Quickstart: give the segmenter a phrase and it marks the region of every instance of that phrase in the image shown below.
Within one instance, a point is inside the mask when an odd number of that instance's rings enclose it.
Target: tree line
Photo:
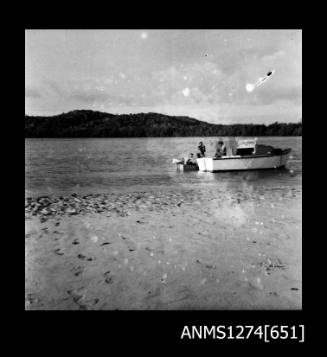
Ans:
[[[118,115],[88,110],[78,110],[53,116],[31,116],[25,115],[25,137],[30,138],[36,138],[47,137],[51,138],[62,137],[148,137],[209,136],[302,136],[302,119],[297,123],[280,123],[276,122],[270,125],[258,124],[214,124],[208,123],[184,116],[171,116],[155,113],[123,114]]]

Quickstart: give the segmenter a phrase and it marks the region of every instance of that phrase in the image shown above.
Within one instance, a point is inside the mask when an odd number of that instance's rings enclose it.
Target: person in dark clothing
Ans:
[[[192,152],[186,162],[186,164],[192,165],[196,164],[196,160],[193,153]]]
[[[205,157],[206,148],[205,147],[202,141],[199,143],[199,144],[198,148],[200,152],[200,157]],[[199,155],[198,156],[199,158]]]
[[[226,154],[226,147],[223,141],[220,139],[217,144],[216,146],[216,150],[215,157],[219,157],[227,155]]]

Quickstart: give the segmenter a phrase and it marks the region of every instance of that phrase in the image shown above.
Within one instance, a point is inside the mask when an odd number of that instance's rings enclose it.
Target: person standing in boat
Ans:
[[[205,157],[206,148],[205,147],[202,141],[200,142],[199,143],[198,148],[200,152],[198,155],[198,157]]]
[[[216,145],[216,151],[215,155],[216,159],[218,157],[225,156],[226,154],[226,146],[223,141],[222,139],[219,139]]]

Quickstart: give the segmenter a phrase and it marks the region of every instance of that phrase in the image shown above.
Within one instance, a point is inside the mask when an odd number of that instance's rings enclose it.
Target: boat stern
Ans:
[[[196,160],[200,171],[206,171],[205,167],[205,163],[204,158],[197,158]]]

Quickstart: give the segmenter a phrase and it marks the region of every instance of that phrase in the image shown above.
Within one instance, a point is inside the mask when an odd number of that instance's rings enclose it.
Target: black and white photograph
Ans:
[[[302,310],[302,29],[25,29],[25,310],[231,310]]]

